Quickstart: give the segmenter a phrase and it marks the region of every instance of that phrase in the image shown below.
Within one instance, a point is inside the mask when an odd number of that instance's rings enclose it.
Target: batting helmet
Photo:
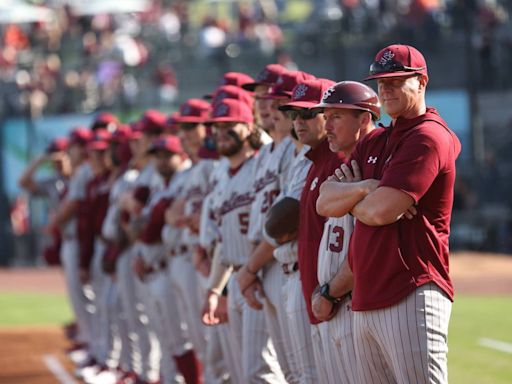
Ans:
[[[381,105],[377,95],[373,89],[364,84],[353,81],[344,81],[335,84],[326,91],[323,96],[321,102],[313,107],[321,109],[326,108],[341,108],[367,111],[371,113],[376,121],[380,118],[380,109]]]

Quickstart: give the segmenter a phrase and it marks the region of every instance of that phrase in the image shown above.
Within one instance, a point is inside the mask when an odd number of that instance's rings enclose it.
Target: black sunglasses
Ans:
[[[298,109],[291,109],[286,111],[286,115],[292,120],[296,120],[299,116],[301,120],[310,120],[316,117],[316,116],[321,112],[317,110],[305,109],[296,110]]]
[[[375,62],[371,64],[369,72],[370,75],[375,75],[383,73],[404,72],[411,72],[423,70],[426,68],[424,67],[412,67],[404,66],[402,63],[390,60],[383,64],[379,62]]]
[[[179,127],[185,131],[190,131],[195,129],[198,125],[198,123],[189,122],[187,123],[179,123]]]

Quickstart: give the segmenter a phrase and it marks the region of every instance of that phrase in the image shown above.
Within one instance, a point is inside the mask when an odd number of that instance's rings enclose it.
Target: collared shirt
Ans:
[[[388,307],[398,302],[420,286],[433,281],[453,300],[453,288],[449,275],[448,242],[455,175],[455,161],[461,150],[461,143],[434,109],[428,108],[425,114],[413,119],[398,118],[392,127],[375,129],[359,142],[352,157],[359,164],[363,179],[373,178],[380,180],[380,186],[401,190],[413,198],[418,212],[411,220],[405,218],[384,226],[369,226],[357,221],[354,230],[349,252],[349,262],[354,275],[353,309],[362,311]]]
[[[327,219],[316,212],[316,202],[318,198],[320,185],[344,162],[344,155],[340,153],[334,153],[330,151],[327,139],[324,139],[317,147],[310,150],[305,156],[313,162],[308,173],[300,201],[300,222],[298,236],[298,261],[303,293],[306,301],[309,318],[312,324],[316,324],[320,322],[313,316],[311,305],[311,295],[318,284],[317,273],[318,251],[323,232],[324,224]]]

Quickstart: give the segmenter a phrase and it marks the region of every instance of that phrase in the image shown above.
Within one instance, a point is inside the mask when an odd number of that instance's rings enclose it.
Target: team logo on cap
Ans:
[[[191,113],[191,109],[190,105],[185,105],[182,109],[182,114],[185,115],[189,115]]]
[[[216,110],[215,117],[220,117],[228,115],[229,109],[228,105],[224,104],[220,104]]]
[[[381,65],[385,65],[388,61],[392,60],[395,56],[396,55],[392,52],[388,50],[386,51],[385,51],[379,61],[379,62]]]
[[[335,92],[335,86],[333,86],[331,87],[325,91],[322,97],[322,102],[326,102],[329,97]],[[342,100],[338,101],[341,103],[342,103]]]
[[[216,102],[214,103],[217,103],[226,98],[227,98],[227,94],[224,92],[219,93],[217,96],[216,96],[214,101]]]
[[[259,82],[267,80],[268,76],[269,78],[269,74],[268,69],[267,71],[266,69],[262,71],[259,75],[257,79],[258,82],[259,80]]]
[[[278,78],[276,84],[279,85],[283,84],[284,82],[284,80],[282,76],[278,76],[280,77]]]
[[[308,89],[308,88],[305,84],[301,84],[299,85],[298,85],[294,92],[293,99],[297,100],[305,96]]]

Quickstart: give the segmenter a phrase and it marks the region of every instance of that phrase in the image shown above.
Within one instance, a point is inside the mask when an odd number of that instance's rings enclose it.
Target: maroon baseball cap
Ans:
[[[69,145],[77,144],[80,145],[85,145],[91,139],[93,135],[92,131],[84,127],[77,127],[72,130],[69,136]]]
[[[172,112],[167,118],[166,123],[166,127],[165,129],[166,133],[173,134],[177,134],[178,130],[179,132],[179,127],[178,123],[177,118],[179,114],[178,112]]]
[[[183,149],[179,137],[172,135],[166,135],[159,138],[153,142],[148,151],[148,153],[155,153],[158,151],[166,151],[175,154],[183,154]]]
[[[272,86],[267,94],[260,97],[270,99],[291,98],[294,87],[300,83],[304,82],[306,80],[312,80],[316,77],[306,72],[300,71],[287,71],[280,75],[275,85]]]
[[[197,99],[193,98],[188,100],[180,106],[179,113],[176,117],[177,123],[202,123],[209,118],[209,114],[211,110],[211,106],[209,102],[201,99]]]
[[[142,133],[158,134],[162,133],[165,127],[166,117],[161,111],[150,109],[145,111],[138,124],[138,127]]]
[[[262,85],[266,85],[270,86],[274,85],[277,81],[280,75],[288,71],[285,67],[279,64],[267,64],[263,70],[259,73],[254,82],[247,83],[241,86],[244,89],[250,91],[254,91],[257,86]]]
[[[69,140],[67,138],[63,137],[59,137],[52,140],[49,144],[46,149],[46,153],[49,154],[60,152],[67,150],[69,144]]]
[[[224,99],[219,103],[215,105],[210,118],[208,122],[212,123],[223,122],[231,122],[252,123],[254,119],[252,109],[245,103],[241,101],[233,99]]]
[[[107,129],[110,131],[116,130],[120,123],[118,119],[114,114],[107,112],[101,112],[96,116],[91,125],[91,130],[102,129]]]
[[[428,77],[427,70],[427,65],[424,56],[414,47],[407,45],[394,44],[387,47],[378,52],[373,63],[370,65],[369,76],[364,79],[365,81],[373,79],[393,77],[409,76],[413,74],[421,74]]]
[[[254,79],[250,76],[244,73],[238,72],[226,72],[221,79],[219,83],[219,87],[226,85],[232,85],[241,88],[245,84],[254,82]],[[215,91],[214,93],[207,94],[202,97],[205,99],[213,99]]]
[[[109,143],[112,137],[112,136],[106,129],[102,128],[103,129],[97,129],[94,133],[92,137],[87,143],[87,149],[90,150],[105,150],[109,147]]]
[[[126,142],[131,139],[133,135],[133,131],[130,125],[124,124],[125,125],[120,125],[112,134],[110,140],[111,141],[117,143],[121,143]]]
[[[281,106],[278,109],[283,111],[295,108],[312,108],[320,102],[325,91],[335,84],[335,82],[327,79],[315,79],[311,80],[306,80],[300,83],[293,88],[291,102]]]
[[[248,106],[252,108],[254,103],[254,99],[248,92],[241,88],[231,85],[225,85],[218,88],[213,95],[212,105],[214,106],[220,102],[225,99],[233,99],[245,102]]]

